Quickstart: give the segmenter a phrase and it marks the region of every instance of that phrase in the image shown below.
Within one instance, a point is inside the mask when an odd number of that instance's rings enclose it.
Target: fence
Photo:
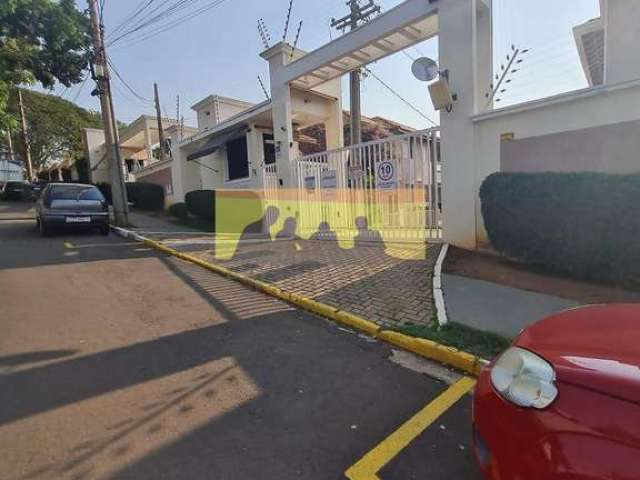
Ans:
[[[301,205],[299,222],[300,230],[304,233],[328,230],[339,235],[357,235],[363,239],[376,240],[380,238],[402,240],[437,240],[441,238],[441,206],[440,199],[441,175],[439,129],[429,129],[301,157],[294,163],[293,176],[298,188],[298,199]]]

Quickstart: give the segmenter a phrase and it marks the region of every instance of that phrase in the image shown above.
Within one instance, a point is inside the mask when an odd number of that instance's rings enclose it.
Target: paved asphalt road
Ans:
[[[40,239],[26,204],[0,204],[0,479],[216,479],[341,479],[347,470],[450,386],[390,360],[391,348],[338,328],[326,321],[189,264],[169,258],[115,236],[104,237],[96,233],[66,233]],[[470,399],[465,395],[378,471],[379,479],[479,480],[469,445]]]

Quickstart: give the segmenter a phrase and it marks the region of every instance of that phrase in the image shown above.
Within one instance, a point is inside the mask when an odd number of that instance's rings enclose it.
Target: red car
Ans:
[[[555,314],[524,330],[510,348],[483,370],[476,387],[473,406],[475,454],[485,478],[491,480],[640,480],[640,303],[581,307]]]

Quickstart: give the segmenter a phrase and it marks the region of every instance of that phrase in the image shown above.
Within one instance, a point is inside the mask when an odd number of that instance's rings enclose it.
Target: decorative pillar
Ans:
[[[287,188],[293,186],[291,163],[294,159],[295,153],[293,135],[291,96],[290,85],[282,80],[282,69],[289,61],[292,47],[283,41],[261,53],[262,58],[269,62],[273,128],[276,154],[276,167],[280,186]]]
[[[451,91],[458,96],[450,112],[441,111],[441,143],[443,180],[442,195],[443,221],[443,236],[445,241],[469,249],[477,249],[477,229],[482,220],[479,216],[478,180],[476,176],[475,140],[474,125],[471,118],[474,114],[481,112],[486,103],[486,93],[492,78],[492,21],[491,0],[447,0],[439,3],[439,52],[440,68],[448,71]]]

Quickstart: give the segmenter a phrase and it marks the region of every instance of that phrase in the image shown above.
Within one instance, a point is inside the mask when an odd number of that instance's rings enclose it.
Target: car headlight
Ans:
[[[505,351],[494,364],[490,376],[492,384],[502,397],[518,406],[542,409],[550,405],[557,398],[558,391],[554,383],[556,376],[553,367],[546,361],[537,355],[527,350],[515,346]]]

